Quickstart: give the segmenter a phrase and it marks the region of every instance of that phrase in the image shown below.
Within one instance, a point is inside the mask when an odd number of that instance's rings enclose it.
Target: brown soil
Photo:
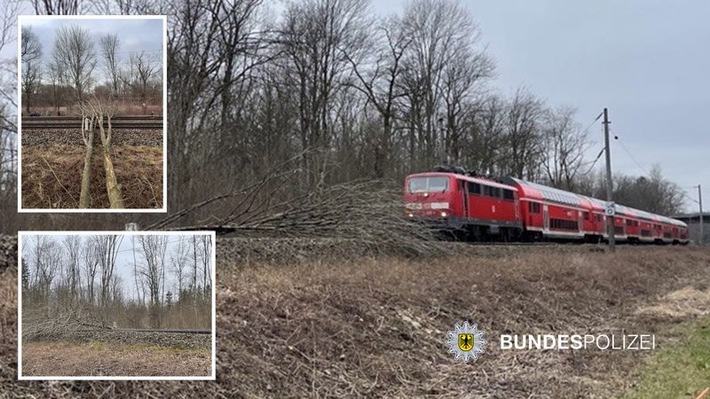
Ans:
[[[705,292],[710,281],[710,251],[687,247],[627,248],[616,254],[541,249],[456,255],[452,257],[410,259],[357,257],[339,261],[325,260],[276,265],[264,263],[236,264],[226,256],[218,256],[217,319],[217,382],[16,382],[16,302],[7,303],[7,322],[0,354],[0,383],[13,397],[28,396],[55,398],[84,397],[168,397],[172,398],[205,397],[254,398],[310,397],[465,398],[613,398],[632,385],[635,371],[650,352],[630,351],[503,351],[497,348],[500,333],[602,333],[619,332],[656,334],[659,349],[672,344],[674,338],[669,332],[675,324],[694,319],[695,312],[668,315],[638,310],[679,296],[679,289],[686,293]],[[455,361],[444,345],[446,332],[465,319],[477,323],[490,342],[486,352],[477,362],[466,364]],[[0,282],[1,289],[14,287],[17,272],[8,269]],[[234,242],[217,240],[221,255],[225,248]]]
[[[23,345],[23,359],[22,376],[29,376],[211,376],[211,349],[179,349],[137,344],[131,345],[94,341],[89,343],[79,344],[68,342],[29,342]]]
[[[85,151],[84,147],[64,145],[30,146],[22,148],[22,200],[24,209],[37,208],[60,208],[77,209],[81,188],[81,180]],[[113,163],[126,208],[141,209],[162,207],[163,186],[162,177],[162,148],[152,147],[113,146]],[[92,160],[91,201],[91,209],[109,208],[109,202],[105,184],[105,176],[100,145],[94,148],[94,156]]]

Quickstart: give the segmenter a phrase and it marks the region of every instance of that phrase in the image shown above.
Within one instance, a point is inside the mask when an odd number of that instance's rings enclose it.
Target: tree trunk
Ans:
[[[89,126],[91,128],[85,141],[86,151],[82,176],[81,189],[80,195],[79,208],[90,208],[90,192],[91,169],[91,161],[93,153],[93,126]]]
[[[103,127],[103,119],[100,115],[99,120],[99,126],[103,150],[104,166],[105,170],[106,186],[111,209],[121,209],[125,208],[122,196],[120,190],[120,185],[118,184],[113,165],[111,151],[112,126],[111,121],[111,116],[108,116],[107,122],[108,126],[107,133]]]
[[[106,179],[106,185],[111,209],[124,209],[124,203],[121,195],[119,183],[118,184],[114,169],[110,149],[110,145],[103,145],[103,152],[104,164]]]

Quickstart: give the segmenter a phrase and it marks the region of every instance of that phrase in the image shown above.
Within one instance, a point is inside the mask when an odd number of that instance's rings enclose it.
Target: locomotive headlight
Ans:
[[[412,213],[408,213],[408,217],[412,218],[413,216],[414,218],[414,214]]]
[[[448,215],[448,213],[444,211],[443,210],[440,214],[442,218],[446,218]]]

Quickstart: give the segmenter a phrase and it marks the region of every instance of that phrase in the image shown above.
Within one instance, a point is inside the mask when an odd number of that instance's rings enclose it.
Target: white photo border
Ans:
[[[61,380],[114,381],[127,380],[160,381],[216,380],[216,289],[217,285],[216,276],[216,231],[196,230],[197,231],[18,231],[18,254],[17,258],[18,276],[17,280],[18,304],[17,318],[18,322],[18,350],[17,354],[18,380]],[[51,235],[56,236],[75,235],[79,236],[98,235],[116,235],[131,236],[154,235],[183,236],[210,236],[212,248],[211,255],[211,265],[212,291],[211,303],[212,307],[211,320],[212,335],[211,350],[211,375],[207,376],[22,376],[22,252],[23,240],[27,237],[38,235]]]
[[[18,101],[17,118],[17,203],[18,213],[105,213],[109,214],[126,213],[167,213],[168,187],[167,176],[167,112],[167,24],[167,15],[19,15],[17,23],[17,70],[17,97]],[[78,209],[68,208],[22,208],[22,89],[21,30],[23,21],[40,20],[48,19],[65,20],[95,20],[118,19],[130,20],[151,19],[162,20],[163,43],[162,56],[163,127],[162,137],[163,147],[163,169],[162,173],[163,185],[162,208],[99,209],[95,208]]]

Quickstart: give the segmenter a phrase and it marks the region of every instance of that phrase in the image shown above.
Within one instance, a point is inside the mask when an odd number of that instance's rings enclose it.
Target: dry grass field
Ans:
[[[659,352],[671,348],[681,339],[677,326],[693,321],[710,310],[710,251],[689,247],[624,247],[616,254],[591,252],[587,249],[530,248],[513,251],[481,248],[451,257],[407,258],[368,257],[331,259],[323,256],[288,265],[256,261],[236,264],[226,255],[225,241],[218,241],[217,302],[217,382],[13,382],[16,377],[16,304],[11,293],[2,305],[6,316],[0,354],[0,382],[7,398],[28,395],[59,398],[80,397],[149,397],[281,398],[285,397],[490,398],[619,398],[641,379],[640,371],[652,356],[643,351],[503,351],[495,347],[500,333],[601,333],[618,332],[655,334]],[[486,352],[477,362],[465,364],[455,361],[444,345],[446,332],[465,319],[478,323],[490,342]],[[5,271],[0,288],[14,292],[16,271]]]
[[[27,146],[22,148],[22,196],[23,208],[42,208],[55,209],[62,208],[77,209],[81,188],[81,175],[84,163],[85,149],[79,146],[58,144],[50,146]],[[146,146],[116,145],[113,149],[113,162],[124,200],[126,208],[161,208],[163,196],[162,165],[162,147]],[[109,200],[106,190],[103,160],[97,153],[101,150],[97,149],[92,160],[91,197],[91,208],[109,208]]]
[[[104,343],[100,341],[85,343],[61,342],[39,342],[27,342],[23,347],[23,376],[209,376],[211,372],[211,348],[194,349],[163,347],[153,345],[139,344]]]

